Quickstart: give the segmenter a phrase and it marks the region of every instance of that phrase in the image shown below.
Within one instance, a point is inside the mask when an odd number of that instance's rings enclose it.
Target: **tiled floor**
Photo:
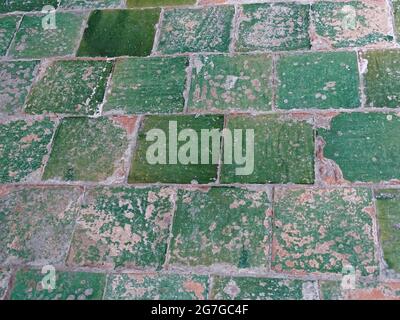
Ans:
[[[400,1],[373,0],[353,1],[161,0],[8,0],[0,2],[0,299],[400,299]],[[178,132],[201,135],[203,129],[254,130],[254,169],[248,175],[238,175],[243,163],[229,163],[228,137],[224,136],[219,156],[199,165],[184,153],[188,163],[175,163],[173,152],[157,154],[169,160],[168,164],[149,164],[147,153],[152,144],[147,135],[152,129],[170,130],[173,122]],[[45,4],[53,6],[57,11],[41,12]],[[184,147],[185,139],[179,139],[178,148]],[[248,151],[244,146],[235,155]]]

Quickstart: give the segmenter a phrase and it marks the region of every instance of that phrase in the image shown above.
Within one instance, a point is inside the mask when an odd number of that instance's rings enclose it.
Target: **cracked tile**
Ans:
[[[269,258],[269,249],[271,233],[271,218],[272,212],[268,195],[266,191],[256,191],[238,188],[221,187],[204,190],[178,190],[177,208],[174,218],[170,248],[170,264],[178,266],[204,266],[216,268],[220,267],[225,270],[251,269],[267,270]]]
[[[216,55],[214,56],[196,56],[194,59],[194,67],[192,71],[192,76],[191,87],[188,105],[190,110],[209,110],[213,111],[217,110],[249,110],[266,111],[271,110],[272,98],[272,58],[267,55],[259,55],[255,56],[251,55],[221,56]]]
[[[68,265],[110,268],[124,267],[141,269],[146,268],[160,269],[164,263],[169,233],[169,228],[174,208],[173,201],[175,191],[169,188],[153,188],[139,189],[118,187],[114,188],[90,188],[85,195],[85,201],[81,208],[74,235],[68,260]]]
[[[348,265],[352,266],[358,275],[367,276],[377,275],[378,266],[374,244],[373,227],[373,218],[375,213],[370,190],[359,188],[329,189],[286,189],[280,188],[275,190],[274,197],[274,231],[272,263],[273,270],[277,272],[287,272],[301,275],[326,273],[331,274],[342,274],[343,268]]]
[[[101,103],[102,103],[109,74],[111,73],[113,61],[71,60],[65,61],[56,61],[47,68],[44,75],[36,82],[31,91],[26,104],[25,111],[31,114],[54,113],[77,115],[92,115],[97,112]]]

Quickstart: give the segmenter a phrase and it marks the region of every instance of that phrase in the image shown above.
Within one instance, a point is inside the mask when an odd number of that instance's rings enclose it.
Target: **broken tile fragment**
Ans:
[[[58,4],[60,0],[9,0],[3,0],[0,4],[0,13],[12,12],[19,11],[41,11],[43,7],[47,6],[51,6],[55,8],[57,8]]]
[[[26,97],[36,75],[39,63],[39,61],[5,61],[0,63],[0,115],[12,115],[21,114],[23,111],[23,107]]]
[[[62,0],[61,4],[61,8],[70,9],[91,9],[110,8],[116,8],[121,6],[121,0]]]
[[[162,58],[156,57],[154,58],[133,58],[118,60],[114,70],[110,92],[107,96],[107,101],[104,107],[105,112],[110,111],[120,113],[134,114],[145,113],[163,113],[182,112],[184,107],[184,93],[186,81],[186,68],[188,64],[188,59],[184,57]]]
[[[11,273],[9,270],[0,268],[0,301],[5,299],[9,286],[11,277]]]
[[[163,22],[161,27],[161,31],[158,49],[161,53],[167,54],[191,52],[228,52],[230,41],[230,31],[234,14],[234,6],[217,6],[215,7],[210,7],[191,9],[171,9],[164,12]]]
[[[222,130],[224,120],[222,115],[172,115],[158,116],[154,115],[145,117],[140,129],[129,175],[128,183],[153,183],[158,182],[187,184],[194,183],[205,184],[215,182],[217,178],[217,171],[219,159],[219,150],[220,136],[219,132]],[[201,140],[201,130],[213,130],[217,131],[217,139],[205,139],[203,144]],[[206,159],[201,157],[203,147],[210,152],[206,154]],[[213,142],[218,144],[218,148],[212,149]],[[206,141],[210,143],[206,147]]]
[[[76,56],[105,57],[128,56],[148,56],[151,52],[156,31],[155,27],[159,19],[160,9],[154,8],[153,9],[137,10],[98,10],[92,11],[89,17],[88,25],[85,31]]]
[[[56,56],[65,56],[74,54],[75,49],[78,43],[80,36],[80,31],[86,15],[83,13],[62,12],[56,14],[56,29],[44,29],[42,23],[44,16],[40,15],[31,16],[25,15],[17,32],[13,43],[10,50],[10,56],[17,58],[40,58]]]
[[[312,46],[316,49],[328,49],[344,47],[360,47],[365,46],[370,47],[378,44],[384,46],[389,44],[393,39],[391,28],[389,8],[385,0],[365,0],[361,1],[326,2],[326,1],[317,2],[311,5],[312,14],[315,27],[311,32]]]
[[[232,115],[227,118],[227,127],[230,131],[231,140],[224,139],[224,145],[223,162],[221,172],[221,183],[288,183],[311,184],[314,180],[314,142],[312,126],[307,122],[284,116],[272,115],[253,116],[245,115]],[[244,164],[240,164],[242,161],[235,150],[243,150]],[[228,144],[230,140],[236,141]],[[240,143],[240,137],[242,137],[242,143]]]
[[[0,124],[0,183],[9,183],[36,180],[40,180],[41,170],[48,152],[48,148],[52,138],[55,127],[55,123],[48,119],[42,119],[44,120],[32,121],[19,120],[6,123]]]
[[[280,3],[278,4],[253,4],[243,5],[239,18],[239,34],[236,46],[238,51],[281,51],[303,49],[310,49],[310,41],[308,33],[309,23],[309,5],[304,5],[292,3],[288,4]]]
[[[159,269],[164,263],[170,224],[172,219],[174,190],[167,188],[158,188],[140,189],[119,187],[115,188],[100,187],[87,190],[76,226],[67,265],[112,268],[125,267],[143,269]]]
[[[213,278],[213,282],[210,299],[223,300],[314,300],[318,298],[318,293],[316,283],[309,281],[282,279],[248,277],[225,277],[217,276]]]
[[[73,272],[55,271],[55,288],[51,289],[52,283],[50,279],[52,275],[46,270],[44,274],[39,270],[26,270],[24,269],[17,272],[15,282],[11,294],[11,300],[101,300],[106,282],[106,275],[98,273],[78,272]]]
[[[237,55],[232,57],[223,55],[212,55],[208,56],[195,56],[193,65],[190,94],[188,105],[190,110],[255,110],[266,111],[271,110],[272,98],[272,58],[267,55]]]
[[[383,252],[383,258],[388,268],[400,274],[400,249],[399,245],[400,241],[400,190],[394,189],[385,190],[383,189],[375,192],[377,200],[377,209],[379,229],[380,242]]]
[[[378,265],[375,252],[373,230],[373,217],[375,213],[370,190],[361,188],[323,189],[291,189],[277,188],[274,194],[274,227],[272,257],[272,267],[274,271],[298,274],[323,273],[342,274],[344,269],[348,266],[354,268],[356,274],[364,276],[376,275],[378,271]]]
[[[396,50],[376,50],[363,53],[362,58],[366,60],[364,61],[366,68],[364,76],[366,100],[366,107],[391,107],[396,108],[400,106],[400,73],[400,51]]]
[[[59,264],[64,262],[69,246],[78,211],[77,202],[82,193],[82,189],[75,187],[53,187],[31,187],[21,188],[3,187],[0,191],[0,232],[0,263],[7,264],[27,263],[34,265]]]
[[[43,175],[43,180],[86,181],[103,181],[107,179],[117,179],[118,175],[125,165],[125,159],[128,146],[128,136],[126,130],[116,120],[102,117],[98,118],[82,118],[65,118],[61,123],[55,135],[51,153]]]
[[[271,233],[271,219],[272,211],[268,195],[265,190],[258,191],[238,188],[220,187],[203,190],[179,190],[174,218],[170,248],[170,264],[178,266],[201,266],[212,267],[223,265],[225,270],[252,269],[266,270],[269,260],[269,249]]]
[[[105,300],[202,300],[207,299],[208,293],[208,276],[192,275],[164,274],[114,274],[109,276],[105,293]]]
[[[357,57],[355,52],[331,52],[327,53],[314,53],[295,55],[288,55],[280,57],[277,63],[278,89],[277,96],[277,107],[281,109],[304,109],[313,108],[317,109],[340,108],[354,108],[359,107],[360,103],[359,90],[359,77],[358,72]],[[299,81],[299,75],[301,75],[301,81]]]
[[[15,31],[16,33],[17,26],[22,17],[19,16],[3,16],[5,17],[0,17],[0,56],[5,56],[13,38]]]
[[[379,282],[375,281],[369,282],[356,282],[356,286],[354,289],[350,289],[342,288],[342,283],[337,281],[322,281],[320,285],[323,300],[400,300],[400,283],[396,282]]]
[[[96,113],[103,99],[108,78],[112,68],[112,61],[76,60],[66,60],[64,61],[55,61],[48,67],[40,79],[36,81],[28,98],[24,111],[31,114],[56,113],[76,115],[92,115]]]
[[[324,128],[318,129],[317,135],[324,140],[323,157],[332,160],[337,167],[343,181],[359,182],[375,182],[388,181],[400,179],[400,140],[397,138],[400,134],[400,120],[399,116],[395,114],[377,113],[344,113],[338,115],[331,120],[329,129]]]
[[[192,5],[196,4],[196,0],[127,0],[127,4],[126,2],[128,8],[143,7],[166,6],[170,6],[187,5]]]

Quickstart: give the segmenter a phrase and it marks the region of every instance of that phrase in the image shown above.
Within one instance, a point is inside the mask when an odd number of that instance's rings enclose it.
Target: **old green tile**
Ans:
[[[221,131],[223,126],[223,116],[217,115],[201,115],[197,116],[187,115],[168,115],[164,116],[147,116],[144,121],[140,130],[128,180],[129,183],[150,183],[155,182],[178,183],[186,184],[195,183],[205,184],[215,182],[217,177],[217,171],[219,155],[219,146],[215,152],[212,152],[213,141],[219,144],[220,139],[204,139],[204,143],[201,142],[201,130],[209,131],[214,130]],[[205,144],[209,140],[209,156],[206,162],[201,156],[203,147],[206,150]]]
[[[400,300],[400,284],[395,282],[379,282],[375,281],[369,282],[356,282],[356,287],[352,289],[341,288],[341,282],[337,281],[322,281],[320,284],[321,298],[324,300]]]
[[[156,31],[155,27],[159,19],[160,9],[148,9],[144,10],[95,10],[90,15],[87,28],[85,30],[77,55],[80,56],[103,56],[107,57],[124,56],[148,56],[151,52]]]
[[[127,6],[128,8],[137,7],[146,7],[163,6],[167,6],[188,5],[192,5],[196,4],[196,0],[127,0]]]
[[[317,49],[327,49],[343,47],[351,47],[370,46],[378,44],[384,45],[393,40],[391,28],[389,9],[385,0],[361,0],[363,1],[321,2],[317,2],[311,5],[315,28],[311,31],[312,46]]]
[[[391,190],[378,190],[376,195],[378,216],[380,243],[383,250],[383,257],[388,267],[396,272],[400,273],[400,190],[393,189]]]
[[[315,53],[296,55],[289,55],[281,57],[278,61],[277,66],[278,83],[277,102],[277,107],[283,109],[301,109],[314,108],[318,109],[339,108],[355,108],[360,105],[359,90],[359,77],[358,72],[357,57],[355,52],[331,52],[327,53]],[[299,81],[299,75],[301,75],[301,81]]]
[[[208,292],[208,277],[199,275],[155,274],[112,274],[108,279],[105,294],[105,300],[203,300],[207,298]]]
[[[11,273],[9,270],[0,268],[0,301],[6,298],[6,296],[9,286],[11,277]]]
[[[308,33],[309,23],[309,5],[293,4],[295,3],[287,4],[280,3],[278,4],[253,4],[243,5],[242,11],[239,17],[239,36],[236,46],[238,51],[260,51],[271,50],[273,51],[282,50],[310,49],[310,41]]]
[[[0,13],[19,11],[41,11],[44,6],[48,6],[49,5],[55,7],[53,8],[57,8],[59,1],[60,0],[7,0],[3,0],[0,4]]]
[[[238,55],[233,57],[216,55],[214,56],[196,56],[194,60],[189,101],[189,108],[195,110],[225,110],[229,109],[246,110],[259,110],[266,111],[271,110],[272,94],[272,58],[267,55]]]
[[[389,181],[393,179],[400,179],[400,142],[398,138],[400,131],[400,118],[395,114],[371,113],[350,113],[338,115],[331,120],[330,129],[322,128],[318,130],[318,134],[325,142],[323,153],[326,158],[332,160],[336,163],[340,170],[344,180],[351,181],[372,182]]]
[[[322,273],[342,273],[344,267],[349,265],[355,268],[357,274],[365,276],[377,274],[378,266],[374,248],[373,225],[374,208],[370,189],[352,188],[332,189],[286,189],[280,188],[275,190],[274,197],[274,231],[272,267],[276,272],[289,272],[297,274]]]
[[[10,50],[10,55],[16,58],[37,58],[72,55],[74,52],[79,40],[81,28],[86,15],[82,13],[69,13],[65,12],[56,14],[56,29],[45,30],[42,25],[43,15],[31,16],[24,16],[13,43]]]
[[[312,126],[304,121],[297,121],[289,116],[267,115],[260,116],[238,115],[229,117],[227,121],[228,135],[232,141],[238,140],[230,147],[224,142],[224,148],[221,178],[221,183],[288,183],[311,184],[314,180],[314,142]],[[246,163],[241,164],[241,155],[237,150],[243,150],[242,154]],[[227,153],[233,155],[231,161],[228,161]],[[224,141],[229,141],[225,137]]]
[[[21,17],[19,16],[5,16],[0,18],[0,56],[5,56],[8,48],[16,31],[18,22],[20,21]]]
[[[57,61],[51,64],[41,78],[35,84],[27,100],[25,111],[32,114],[53,113],[57,113],[79,115],[92,115],[96,113],[100,104],[102,103],[108,78],[112,68],[112,61],[74,60],[68,60],[66,61]]]
[[[40,270],[21,270],[17,272],[15,282],[11,294],[11,299],[14,300],[101,300],[106,282],[106,275],[98,273],[78,272],[73,272],[55,271],[55,288],[53,289],[46,288],[49,284],[48,280],[45,277],[49,275],[49,273],[42,274]]]
[[[14,115],[22,112],[24,103],[30,87],[33,81],[37,71],[38,61],[8,61],[6,62],[0,62],[0,114],[9,115]]]
[[[222,277],[218,276],[213,278],[213,282],[211,294],[211,299],[224,300],[308,300],[317,299],[318,296],[316,283],[309,281],[267,278],[245,277]]]
[[[107,97],[107,101],[104,107],[104,111],[114,111],[126,113],[159,113],[182,112],[184,107],[184,93],[186,81],[186,68],[189,60],[185,57],[163,58],[155,57],[157,58],[130,58],[117,61],[113,74],[111,89],[110,93]]]
[[[67,118],[62,121],[55,135],[51,153],[42,178],[46,180],[87,181],[102,181],[113,176],[124,163],[123,158],[128,146],[128,138],[125,130],[120,124],[111,119],[102,117],[97,119],[89,118]]]
[[[118,268],[122,266],[133,268],[160,268],[164,263],[170,224],[173,212],[173,203],[174,191],[169,188],[136,189],[132,188],[96,188],[87,190],[74,235],[68,260],[70,265]]]
[[[121,6],[121,0],[62,0],[61,4],[61,8],[72,9],[82,9],[109,8],[116,8]]]
[[[231,27],[234,14],[234,6],[217,6],[215,7],[206,7],[198,9],[173,9],[165,11],[162,25],[158,50],[163,53],[168,54],[190,52],[227,52],[229,48]]]
[[[36,121],[29,121],[21,120],[0,124],[0,183],[8,183],[35,180],[39,179],[41,173],[41,169],[48,152],[48,147],[52,139],[55,123],[47,119]]]
[[[55,264],[64,263],[78,212],[77,201],[83,190],[77,187],[54,187],[29,187],[23,188],[1,187],[0,192],[0,263],[6,264],[27,263],[38,265]]]
[[[366,99],[366,107],[391,107],[396,108],[400,106],[400,93],[399,95],[400,87],[400,51],[396,50],[380,50],[376,51],[369,51],[363,54],[363,58],[367,64],[366,71],[364,75]]]
[[[170,248],[170,264],[180,266],[212,266],[224,265],[224,269],[245,269],[250,268],[262,270],[266,270],[269,260],[269,251],[271,232],[271,216],[272,212],[267,192],[263,190],[250,190],[238,188],[220,187],[222,188],[211,188],[207,190],[178,190],[177,207],[174,218]]]

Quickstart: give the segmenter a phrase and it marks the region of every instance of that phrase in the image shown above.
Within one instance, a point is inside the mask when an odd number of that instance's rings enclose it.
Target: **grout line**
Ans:
[[[229,54],[232,55],[235,53],[236,48],[236,44],[238,40],[239,27],[240,23],[240,18],[242,10],[242,7],[238,5],[234,5],[234,14],[232,20],[232,24],[231,28],[230,37]]]
[[[107,287],[110,279],[108,278],[110,278],[110,274],[108,274],[110,273],[106,274],[105,283],[102,296],[101,300],[103,300],[104,302],[105,299]]]
[[[12,38],[6,51],[5,57],[10,57],[11,50],[15,43],[17,34],[19,30],[22,23],[23,18],[24,20],[24,15],[22,15],[18,22],[17,22],[15,31]]]
[[[368,60],[364,59],[363,57],[363,53],[361,50],[357,50],[359,51],[356,51],[357,58],[358,76],[359,74],[358,80],[359,78],[359,87],[360,103],[359,110],[365,110],[367,109],[366,104],[367,97],[366,99],[365,82],[364,75],[367,71],[367,68]]]
[[[158,49],[161,36],[161,30],[164,18],[164,8],[162,8],[160,12],[159,19],[159,20],[155,27],[156,29],[156,31],[155,36],[153,41],[153,45],[150,56],[157,56],[158,54],[157,49]]]
[[[108,76],[104,92],[102,101],[97,107],[97,109],[93,116],[93,117],[97,117],[104,116],[103,111],[108,98],[111,93],[112,87],[112,80],[115,73],[116,63],[117,65],[118,61],[113,59],[108,59],[105,61],[111,61],[112,65],[110,73]]]
[[[124,182],[123,186],[124,185],[129,185],[129,176],[133,159],[136,149],[138,142],[138,137],[141,127],[143,124],[144,120],[144,116],[138,116],[136,120],[135,127],[134,131],[129,139],[129,144],[127,152],[128,152],[127,163],[127,169],[125,173]]]

